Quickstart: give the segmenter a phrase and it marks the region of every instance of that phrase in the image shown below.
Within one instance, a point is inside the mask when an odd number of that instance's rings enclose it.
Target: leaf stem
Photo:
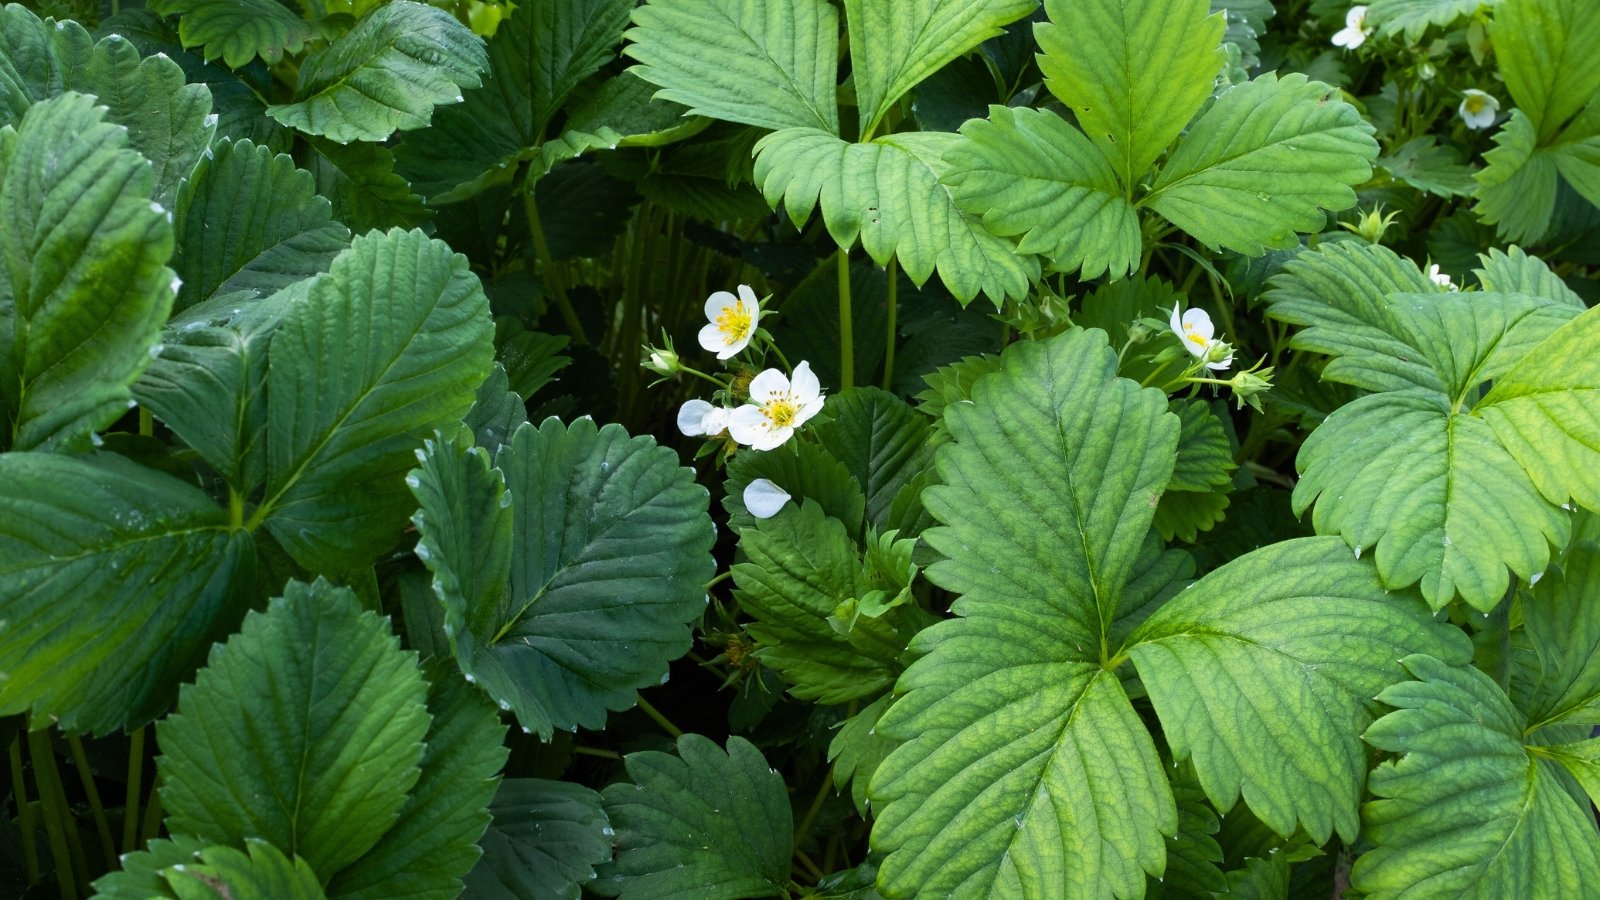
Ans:
[[[142,844],[146,846],[159,836],[162,817],[162,805],[159,792],[152,791],[143,819],[140,838]]]
[[[615,760],[623,760],[622,755],[614,751],[601,748],[597,748],[580,745],[575,745],[571,748],[574,754],[591,756]]]
[[[34,765],[35,782],[39,789],[47,837],[62,898],[69,900],[78,896],[78,881],[74,857],[69,848],[68,833],[74,830],[57,770],[47,729],[28,732],[29,749]],[[84,879],[87,883],[87,872],[83,871]]]
[[[885,391],[892,390],[897,334],[897,308],[898,268],[897,257],[891,256],[886,266],[887,284],[887,318],[885,356],[882,386]]]
[[[684,732],[673,723],[642,696],[637,695],[637,704],[640,709],[675,739],[683,736]]]
[[[116,867],[116,858],[115,847],[99,793],[81,740],[76,734],[65,735],[81,782],[90,805],[98,836],[101,842],[104,860],[108,871]]]
[[[524,189],[524,209],[542,275],[547,291],[556,304],[565,323],[575,342],[580,345],[589,345],[589,339],[568,298],[563,280],[551,254],[542,226],[542,222],[535,197],[535,186],[529,182]]]
[[[142,725],[130,735],[130,741],[127,776],[126,781],[127,791],[124,811],[122,853],[130,853],[137,849],[139,819],[138,815],[141,796],[141,786],[143,770],[143,756],[146,728]]]
[[[22,757],[22,735],[18,734],[11,743],[9,756],[14,795],[18,808],[18,822],[21,830],[27,877],[29,886],[35,883],[40,879],[40,871],[32,810],[27,798]]]
[[[797,855],[801,853],[800,847],[814,824],[829,791],[833,786],[833,769],[831,765],[825,773],[818,790],[795,832],[793,851]]]
[[[840,247],[837,257],[838,285],[840,324],[840,390],[847,390],[853,387],[854,380],[853,325],[851,305],[851,290],[849,257],[847,248]]]

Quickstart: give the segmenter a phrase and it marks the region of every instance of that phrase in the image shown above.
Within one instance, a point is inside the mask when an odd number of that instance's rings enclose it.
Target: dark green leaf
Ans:
[[[595,867],[612,859],[613,832],[597,792],[577,784],[524,778],[504,780],[491,808],[493,822],[481,842],[484,855],[466,879],[467,895],[480,900],[578,900],[582,886],[591,883],[596,876]]]

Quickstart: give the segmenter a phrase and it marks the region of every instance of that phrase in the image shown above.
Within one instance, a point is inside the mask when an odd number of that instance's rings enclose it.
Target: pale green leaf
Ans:
[[[1531,722],[1530,730],[1556,723],[1600,724],[1600,615],[1596,615],[1596,601],[1600,599],[1600,546],[1586,541],[1575,544],[1560,566],[1545,574],[1522,604],[1523,622],[1539,659],[1539,677],[1524,708]]]
[[[1408,42],[1416,44],[1430,26],[1450,26],[1460,19],[1496,5],[1496,0],[1372,0],[1368,12],[1367,21],[1384,37],[1404,33]]]
[[[884,390],[866,386],[827,397],[826,405],[829,421],[819,423],[811,429],[812,435],[833,457],[843,463],[864,492],[868,520],[880,529],[888,528],[889,510],[902,487],[931,464],[930,429],[927,421],[902,400]]]
[[[479,85],[479,73],[488,65],[482,40],[443,10],[409,0],[397,0],[377,8],[346,34],[302,60],[294,103],[268,106],[267,114],[281,123],[338,142],[387,140],[396,130],[409,130],[428,126],[436,105],[462,101],[461,90]]]
[[[1137,267],[1142,246],[1138,217],[1111,165],[1078,130],[1053,112],[991,105],[989,119],[973,119],[961,127],[962,139],[946,151],[947,180],[960,206],[981,216],[986,229],[1000,236],[1019,237],[1019,252],[1042,254],[1060,271],[1082,269],[1081,277],[1088,279],[1108,273],[1115,279]]]
[[[1172,400],[1169,407],[1180,419],[1181,427],[1174,470],[1167,490],[1186,491],[1207,491],[1231,485],[1231,474],[1236,467],[1233,457],[1233,450],[1222,422],[1206,402],[1197,400]]]
[[[231,68],[240,69],[257,57],[270,64],[277,64],[287,54],[299,53],[317,34],[315,26],[301,18],[295,11],[276,0],[152,0],[149,7],[156,12],[179,17],[179,32],[184,48],[202,47],[205,60],[221,59]]]
[[[1471,195],[1477,187],[1473,169],[1465,164],[1459,151],[1452,146],[1439,144],[1437,136],[1425,135],[1409,141],[1395,150],[1393,154],[1379,157],[1375,164],[1412,187],[1446,198]]]
[[[1379,691],[1405,677],[1397,658],[1422,651],[1464,662],[1471,654],[1458,629],[1433,622],[1426,607],[1416,599],[1387,593],[1370,565],[1355,561],[1339,539],[1308,537],[1270,545],[1216,569],[1159,609],[1129,639],[1129,649],[1176,758],[1192,758],[1201,782],[1216,809],[1229,809],[1242,797],[1254,814],[1282,837],[1302,826],[1319,845],[1335,831],[1347,841],[1355,838],[1366,760],[1359,733],[1371,719],[1370,700]]]
[[[1269,73],[1228,89],[1196,120],[1162,168],[1143,202],[1207,245],[1253,256],[1298,244],[1297,232],[1318,232],[1325,226],[1325,212],[1349,208],[1357,202],[1352,186],[1367,181],[1379,149],[1370,127],[1355,108],[1338,97],[1338,90],[1295,73],[1282,77]]]
[[[213,649],[207,665],[180,694],[178,711],[159,724],[161,796],[168,830],[234,846],[256,837],[307,861],[315,871],[329,877],[373,847],[395,821],[419,775],[429,717],[425,701],[427,689],[412,652],[401,652],[384,619],[362,610],[353,593],[320,580],[311,586],[292,581],[265,612],[251,612],[238,633]]]
[[[729,737],[726,753],[708,738],[688,733],[677,740],[677,755],[652,751],[633,753],[624,758],[631,783],[610,784],[603,792],[606,811],[616,830],[617,857],[592,887],[596,892],[629,900],[725,900],[780,894],[788,883],[793,825],[784,779],[767,764],[760,751],[742,737]]]
[[[491,808],[493,822],[481,841],[483,856],[466,878],[466,895],[477,900],[579,900],[581,887],[594,881],[597,866],[612,859],[612,832],[598,792],[578,784],[528,778],[503,780]]]
[[[72,732],[105,732],[143,724],[164,712],[179,685],[201,663],[209,643],[228,634],[243,612],[254,570],[250,535],[229,528],[228,515],[195,486],[112,455],[82,456],[14,452],[0,455],[0,622],[0,715],[29,711]]]
[[[292,158],[248,141],[222,140],[210,152],[180,191],[175,227],[179,240],[173,264],[181,280],[175,308],[182,310],[223,295],[268,295],[326,270],[334,258],[349,245],[349,230],[333,220],[331,203],[316,193],[313,176],[295,167]]]
[[[152,163],[154,177],[151,198],[170,208],[180,180],[187,178],[210,141],[215,125],[211,95],[203,85],[186,85],[184,71],[168,57],[148,56],[143,60],[131,42],[114,33],[97,42],[75,21],[47,23],[20,5],[9,4],[0,9],[0,126],[18,123],[27,106],[72,91],[95,95],[109,122],[128,128],[127,143]]]
[[[425,673],[430,679],[427,706],[432,719],[428,729],[418,779],[396,821],[377,845],[328,880],[328,893],[341,900],[452,900],[460,894],[463,878],[479,859],[478,843],[490,821],[490,801],[497,796],[498,774],[508,754],[503,744],[507,730],[489,700],[446,666],[431,666]]]
[[[848,781],[851,800],[858,814],[865,819],[869,816],[868,786],[873,773],[896,745],[895,741],[877,732],[877,724],[892,700],[892,695],[885,694],[864,707],[841,724],[828,746],[828,760],[834,764],[833,775],[835,790],[841,790]]]
[[[0,295],[0,448],[87,450],[93,434],[125,414],[131,386],[150,361],[152,349],[173,302],[173,274],[165,265],[173,246],[172,228],[162,208],[150,200],[153,178],[150,164],[127,147],[127,131],[104,121],[94,99],[72,92],[30,107],[17,130],[0,129]]]
[[[888,738],[904,741],[877,769],[870,794],[881,806],[872,841],[886,852],[879,884],[888,894],[951,893],[961,896],[1133,897],[1165,863],[1164,839],[1178,827],[1172,797],[1153,742],[1116,677],[1098,665],[1125,588],[1149,529],[1156,498],[1171,476],[1179,425],[1160,393],[1115,377],[1115,357],[1101,331],[1073,331],[1046,341],[1015,344],[1003,356],[1000,371],[975,383],[971,401],[945,407],[945,423],[955,440],[936,453],[942,483],[924,491],[926,507],[945,524],[923,535],[946,558],[928,571],[935,584],[964,595],[951,607],[958,617],[924,630],[912,644],[918,659],[899,680],[900,696],[877,726]]]
[[[1586,306],[1580,297],[1538,257],[1531,256],[1519,247],[1511,246],[1505,250],[1493,249],[1480,256],[1481,268],[1474,270],[1485,291],[1531,295],[1562,303],[1581,310]]]
[[[1240,64],[1246,69],[1257,69],[1260,65],[1260,37],[1266,33],[1268,21],[1277,14],[1272,0],[1210,0],[1211,11],[1224,14],[1226,25],[1222,42],[1236,45],[1240,54]]]
[[[1208,0],[1045,0],[1049,21],[1035,28],[1040,48],[1039,66],[1049,89],[1071,109],[1089,139],[1103,154],[1123,186],[1133,187],[1173,142],[1210,95],[1224,59],[1220,47],[1225,27],[1223,16],[1211,14]]]
[[[618,425],[599,428],[587,417],[567,426],[552,418],[540,426],[522,425],[497,454],[496,469],[484,469],[482,449],[472,448],[466,460],[436,460],[414,473],[421,510],[419,553],[435,573],[434,589],[446,610],[445,631],[461,670],[529,728],[548,738],[555,728],[603,728],[607,711],[631,707],[637,689],[660,682],[668,662],[689,648],[688,623],[700,615],[713,568],[709,551],[715,535],[706,510],[706,494],[672,452],[647,437],[630,438]],[[509,588],[500,586],[504,550],[485,544],[506,544],[506,503],[511,518]],[[462,454],[463,448],[434,442],[425,454]]]
[[[947,171],[942,155],[961,139],[953,133],[914,133],[890,135],[865,144],[847,142],[815,128],[790,128],[764,137],[756,146],[755,180],[774,209],[782,202],[795,226],[802,227],[819,204],[827,231],[842,248],[852,246],[858,238],[869,256],[881,265],[896,257],[907,276],[920,287],[937,268],[946,287],[964,304],[982,292],[999,306],[1006,297],[1022,297],[1038,274],[1038,263],[1031,255],[1019,254],[1012,243],[990,232],[978,219],[963,212],[940,179]]]
[[[1533,243],[1542,239],[1549,230],[1557,199],[1558,175],[1554,156],[1549,151],[1536,147],[1537,136],[1534,124],[1521,109],[1515,109],[1493,137],[1495,147],[1484,154],[1486,166],[1474,176],[1478,182],[1477,201],[1474,211],[1485,224],[1496,225],[1498,234],[1504,239],[1519,243]]]
[[[850,39],[852,70],[862,135],[871,133],[887,111],[912,87],[986,40],[1002,33],[1002,27],[1030,13],[1038,0],[903,0],[885,3],[875,0],[844,0]]]
[[[266,496],[255,513],[289,553],[305,566],[341,571],[360,564],[393,543],[413,503],[401,479],[423,437],[462,420],[493,361],[488,303],[465,258],[419,232],[394,231],[358,237],[310,287],[307,298],[291,307],[272,338],[266,385],[269,399]]]
[[[1547,145],[1600,90],[1600,56],[1592,51],[1600,42],[1600,17],[1595,16],[1589,0],[1501,0],[1496,7],[1490,34],[1500,72],[1518,109],[1527,116],[1540,146]]]
[[[1368,728],[1366,742],[1396,757],[1377,765],[1368,782],[1376,798],[1363,808],[1363,835],[1376,845],[1356,859],[1351,884],[1373,900],[1417,896],[1446,896],[1466,898],[1569,897],[1575,886],[1593,884],[1600,878],[1600,841],[1590,809],[1580,807],[1561,784],[1561,768],[1523,743],[1525,720],[1491,678],[1472,667],[1451,667],[1428,655],[1405,657],[1404,664],[1417,679],[1392,686],[1378,695],[1378,700],[1397,709]]]
[[[836,93],[836,58],[838,39],[838,12],[827,0],[653,0],[634,10],[624,53],[639,62],[628,71],[660,87],[657,97],[688,106],[692,113],[773,130],[791,128],[818,129],[833,136],[839,133]]]

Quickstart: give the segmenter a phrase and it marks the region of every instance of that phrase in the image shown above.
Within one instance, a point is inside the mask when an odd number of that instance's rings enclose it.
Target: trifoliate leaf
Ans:
[[[768,129],[817,129],[832,136],[839,133],[836,95],[837,10],[825,0],[653,0],[634,10],[624,53],[639,62],[628,71],[662,88],[655,96],[688,106],[692,113]]]
[[[850,37],[852,72],[859,113],[860,134],[870,134],[888,110],[911,88],[984,41],[1003,32],[1002,27],[1030,13],[1036,5],[1032,0],[985,0],[975,3],[964,0],[912,0],[908,2],[879,3],[868,0],[848,0],[844,3]]]
[[[1477,184],[1473,176],[1475,171],[1463,163],[1461,153],[1451,145],[1439,145],[1437,136],[1425,135],[1409,141],[1395,150],[1393,154],[1379,157],[1375,165],[1387,170],[1392,176],[1418,189],[1443,197],[1468,196],[1476,190]]]
[[[882,266],[895,257],[914,284],[921,286],[937,268],[946,287],[963,304],[982,292],[998,305],[1007,297],[1022,297],[1038,274],[1037,261],[986,229],[980,221],[958,209],[950,190],[939,182],[948,169],[942,155],[960,139],[952,134],[914,133],[885,136],[869,143],[849,143],[816,128],[789,128],[764,137],[756,146],[755,179],[773,209],[781,202],[797,227],[802,227],[819,205],[829,233],[840,246],[849,247],[859,238],[868,255]]]
[[[0,632],[0,715],[27,712],[71,731],[103,733],[144,724],[169,706],[179,682],[191,676],[211,642],[225,636],[237,623],[247,601],[255,560],[249,534],[230,528],[228,514],[193,485],[109,454],[79,456],[39,453],[0,454],[0,619],[8,623]]]
[[[1045,0],[1049,21],[1035,29],[1042,52],[1038,62],[1049,90],[1071,108],[1091,143],[1101,152],[1122,185],[1132,188],[1175,140],[1213,90],[1214,80],[1224,61],[1219,46],[1225,26],[1224,17],[1212,15],[1206,0]]]
[[[105,121],[92,97],[70,92],[28,108],[18,130],[0,129],[0,285],[0,447],[15,450],[85,450],[94,434],[126,413],[131,386],[150,361],[157,337],[173,303],[173,275],[165,265],[174,241],[165,210],[150,200],[153,178],[150,164],[127,146],[127,131]]]
[[[847,781],[850,787],[850,796],[857,813],[865,819],[869,814],[868,785],[874,772],[895,746],[896,742],[877,732],[876,726],[882,714],[889,706],[892,696],[886,693],[863,708],[842,723],[829,745],[828,758],[834,765],[833,774],[835,790],[842,790]]]
[[[1600,595],[1600,546],[1586,541],[1575,544],[1566,556],[1563,566],[1545,574],[1522,604],[1523,621],[1540,663],[1539,677],[1524,708],[1530,721],[1530,731],[1551,724],[1569,722],[1590,725],[1600,723],[1600,615],[1595,615],[1594,602]]]
[[[629,900],[641,898],[692,897],[719,900],[780,894],[788,883],[793,834],[792,815],[783,779],[752,744],[738,736],[729,737],[726,753],[706,737],[690,733],[678,738],[677,755],[652,751],[629,754],[624,760],[632,783],[612,783],[603,792],[605,808],[616,831],[617,858],[591,887],[596,892]]]
[[[95,95],[98,104],[106,107],[106,121],[128,128],[127,144],[151,162],[154,176],[151,199],[171,208],[180,180],[187,178],[211,139],[215,126],[211,95],[202,84],[185,84],[185,73],[173,60],[151,54],[142,60],[133,43],[114,33],[97,42],[75,21],[43,21],[19,4],[0,6],[0,126],[19,123],[27,107],[69,91]]]
[[[1449,26],[1461,18],[1495,5],[1495,0],[1372,0],[1365,19],[1384,37],[1404,33],[1407,41],[1416,45],[1429,26]]]
[[[886,391],[869,387],[845,391],[827,398],[826,409],[830,418],[811,429],[817,440],[836,459],[844,463],[866,495],[868,520],[881,529],[886,527],[890,508],[900,490],[910,479],[930,466],[931,450],[928,444],[931,432],[928,422],[903,401]]]
[[[872,776],[871,797],[881,805],[872,843],[885,852],[879,887],[890,895],[955,892],[958,896],[1047,895],[1072,897],[1133,896],[1165,865],[1164,838],[1178,827],[1172,796],[1153,742],[1116,676],[1099,665],[1125,586],[1149,529],[1155,498],[1170,478],[1179,425],[1160,393],[1115,377],[1115,357],[1101,331],[1075,331],[1044,341],[1012,345],[999,372],[977,381],[971,400],[945,408],[945,423],[955,440],[936,453],[942,484],[926,489],[923,501],[944,525],[923,535],[945,558],[928,572],[934,583],[963,595],[952,607],[959,616],[922,631],[911,648],[919,657],[899,680],[900,696],[877,726],[889,738],[902,741]]]
[[[1336,831],[1347,841],[1355,838],[1366,760],[1359,732],[1371,720],[1370,697],[1405,677],[1396,659],[1422,651],[1463,663],[1471,656],[1467,642],[1456,628],[1434,623],[1426,607],[1417,599],[1387,593],[1370,564],[1356,561],[1338,538],[1306,538],[1274,544],[1218,568],[1156,611],[1129,639],[1127,646],[1177,759],[1191,758],[1213,806],[1228,810],[1242,797],[1253,813],[1282,837],[1302,826],[1319,845]]]
[[[1374,900],[1420,894],[1471,897],[1559,897],[1600,878],[1600,841],[1590,809],[1580,807],[1562,785],[1560,765],[1524,743],[1526,720],[1492,679],[1471,666],[1451,667],[1429,656],[1415,655],[1402,660],[1417,680],[1400,683],[1378,694],[1378,700],[1397,709],[1369,727],[1364,738],[1372,745],[1397,756],[1373,769],[1368,785],[1377,798],[1363,808],[1363,835],[1376,845],[1356,859],[1351,884]]]
[[[396,822],[376,845],[329,880],[329,893],[341,900],[451,900],[460,894],[463,878],[479,858],[478,843],[490,821],[490,801],[497,796],[498,774],[508,754],[503,744],[507,730],[489,699],[472,687],[447,663],[430,665],[427,705],[431,717],[418,777]]]
[[[1085,280],[1108,273],[1115,279],[1136,268],[1142,246],[1137,213],[1110,163],[1081,133],[1052,111],[1014,108],[992,105],[988,119],[972,119],[961,127],[962,140],[953,144],[946,153],[947,179],[959,204],[982,217],[984,227],[998,235],[1020,238],[1018,251],[1045,255],[1056,269],[1070,271],[1081,268]]]
[[[1161,169],[1143,203],[1206,244],[1252,256],[1298,244],[1297,232],[1318,232],[1325,226],[1325,212],[1349,208],[1357,202],[1352,186],[1368,180],[1378,149],[1371,127],[1351,105],[1338,98],[1338,90],[1295,73],[1282,77],[1269,73],[1228,89],[1195,121]]]
[[[294,103],[269,106],[266,113],[281,123],[340,143],[386,140],[397,130],[422,128],[430,123],[434,106],[462,100],[461,90],[479,85],[479,74],[488,64],[482,40],[443,10],[409,0],[397,0],[377,8],[326,48],[304,58]]]
[[[492,805],[493,822],[481,841],[483,856],[466,878],[467,896],[484,900],[579,900],[581,886],[593,883],[597,866],[612,859],[612,831],[597,791],[574,783],[527,778],[503,780]]]
[[[740,609],[756,620],[746,627],[757,644],[757,657],[784,677],[796,697],[835,705],[875,695],[893,682],[901,667],[896,663],[905,645],[890,623],[861,616],[847,635],[836,631],[829,621],[841,603],[861,596],[867,588],[860,558],[843,524],[826,516],[819,505],[810,501],[786,508],[773,517],[741,531],[740,547],[748,560],[732,566]]]
[[[630,438],[618,425],[600,429],[587,417],[567,426],[552,418],[539,426],[523,425],[498,452],[495,469],[485,468],[482,449],[431,441],[424,455],[466,454],[466,458],[430,460],[412,475],[421,504],[419,553],[435,575],[434,588],[447,613],[444,628],[461,669],[529,729],[548,739],[555,728],[603,728],[607,711],[631,707],[638,688],[660,682],[668,662],[689,648],[688,623],[700,614],[713,568],[709,550],[715,535],[706,511],[706,494],[672,452],[647,437]],[[501,583],[506,566],[503,547],[509,547],[509,589]]]
[[[423,436],[458,423],[471,407],[475,389],[489,373],[493,353],[488,303],[465,258],[417,231],[393,231],[358,237],[309,288],[306,300],[291,307],[273,336],[267,374],[268,412],[266,495],[255,513],[289,554],[307,568],[340,571],[369,560],[394,542],[413,503],[401,480]]]
[[[178,711],[159,724],[161,794],[168,830],[234,846],[256,837],[299,857],[328,878],[372,848],[396,820],[418,778],[429,721],[424,683],[412,652],[401,652],[384,619],[362,609],[352,592],[320,580],[311,586],[292,581],[265,612],[251,612],[237,634],[212,650],[208,664],[180,694]]]
[[[299,52],[318,35],[315,26],[301,18],[295,11],[276,0],[152,0],[149,7],[160,14],[178,16],[180,34],[184,48],[201,47],[207,61],[221,58],[230,68],[241,68],[257,57],[269,64],[278,64],[285,55]]]
[[[333,259],[349,245],[349,229],[333,220],[330,202],[317,194],[311,174],[296,168],[291,158],[250,142],[219,141],[180,192],[175,227],[180,240],[173,264],[182,280],[175,305],[180,311],[216,297],[248,293],[265,296],[327,270]]]

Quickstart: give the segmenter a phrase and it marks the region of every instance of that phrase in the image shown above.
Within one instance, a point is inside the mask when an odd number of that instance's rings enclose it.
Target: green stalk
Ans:
[[[534,187],[530,182],[524,191],[524,209],[547,292],[556,303],[564,321],[575,342],[580,345],[589,345],[589,339],[578,319],[567,295],[561,274],[555,263],[549,249],[535,197]]]
[[[887,281],[887,320],[885,358],[882,387],[886,391],[892,390],[895,355],[897,340],[897,300],[898,272],[897,257],[891,257],[886,267]]]
[[[637,698],[637,703],[640,709],[675,739],[683,736],[684,732],[673,723],[662,713],[640,695]]]
[[[60,781],[47,730],[36,730],[28,733],[29,748],[34,764],[35,782],[39,788],[46,832],[62,897],[69,900],[78,896],[79,873],[83,876],[81,880],[87,885],[86,866],[82,872],[75,871],[82,852],[75,857],[69,847],[68,835],[75,833]]]
[[[116,867],[115,846],[100,797],[80,737],[68,734],[67,741],[82,784],[90,804],[97,833],[101,843],[107,871]]]
[[[162,817],[162,806],[160,796],[158,792],[153,791],[144,815],[141,831],[141,844],[146,845],[159,836]]]
[[[837,259],[840,329],[840,377],[842,390],[853,388],[854,380],[853,333],[853,323],[851,307],[851,289],[848,250],[842,246],[838,252]]]
[[[122,853],[130,853],[136,851],[139,834],[139,808],[141,796],[141,785],[143,769],[143,752],[146,727],[141,726],[131,734],[126,784],[127,790],[124,812]]]
[[[27,798],[22,757],[22,737],[19,733],[13,740],[10,747],[10,765],[15,798],[18,808],[19,825],[21,829],[28,884],[32,885],[40,879],[40,872],[32,810]]]

